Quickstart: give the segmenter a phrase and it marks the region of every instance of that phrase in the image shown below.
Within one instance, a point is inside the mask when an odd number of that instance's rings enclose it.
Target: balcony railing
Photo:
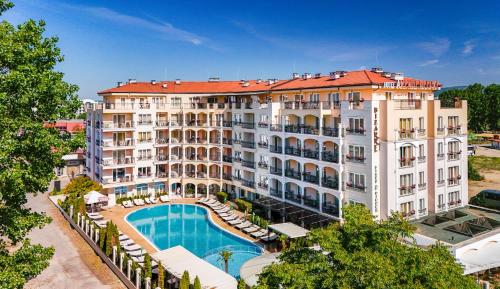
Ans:
[[[268,167],[268,163],[264,161],[259,161],[258,163],[258,167],[261,168],[267,169]]]
[[[230,138],[223,138],[222,141],[223,144],[228,145],[232,145],[233,143],[232,139]]]
[[[140,120],[138,121],[138,125],[152,125],[152,120],[150,119],[146,120]]]
[[[126,121],[124,122],[103,122],[102,124],[102,128],[105,129],[118,129],[129,128],[133,128],[135,127],[135,123],[132,121]],[[96,122],[96,126],[97,128],[97,124]]]
[[[156,161],[167,161],[169,160],[169,156],[167,155],[156,155],[155,158]]]
[[[255,188],[255,182],[242,179],[240,180],[243,186],[251,188]]]
[[[313,102],[302,102],[302,109],[319,109],[320,107],[320,102],[316,102],[312,101]]]
[[[404,185],[399,188],[400,192],[400,196],[405,196],[413,194],[416,187],[415,183],[410,185]]]
[[[261,148],[268,148],[268,143],[266,142],[261,142],[263,141],[259,142],[258,141],[258,146]]]
[[[304,149],[303,152],[303,157],[306,158],[315,159],[319,159],[319,151],[314,150]]]
[[[288,177],[293,178],[298,180],[302,180],[300,171],[297,171],[293,169],[285,169],[285,176]]]
[[[306,172],[305,171],[303,175],[303,179],[306,183],[307,182],[315,184],[319,184],[319,176]]]
[[[319,135],[319,129],[318,127],[308,126],[303,126],[302,129],[302,134]]]
[[[421,163],[425,162],[426,160],[426,156],[419,156],[418,158],[418,162]]]
[[[280,146],[274,145],[270,145],[270,147],[269,148],[272,153],[279,153],[279,154],[283,153],[282,147]]]
[[[415,129],[401,129],[398,131],[399,137],[399,139],[411,139],[415,138]]]
[[[322,206],[322,212],[330,215],[337,216],[338,218],[339,214],[339,210],[338,206],[337,206],[333,203],[323,203]]]
[[[285,199],[288,200],[298,203],[301,203],[302,199],[301,194],[297,192],[285,191]]]
[[[270,126],[270,131],[280,132],[283,131],[283,125],[279,124],[273,124],[271,125]]]
[[[448,160],[458,160],[460,159],[461,151],[450,151],[452,152],[448,152]]]
[[[362,163],[364,163],[366,159],[367,158],[363,155],[354,155],[348,154],[345,156],[345,160],[349,162]]]
[[[448,178],[448,186],[453,186],[458,185],[460,184],[461,176],[459,175],[457,176],[455,176]]]
[[[258,127],[261,128],[268,128],[269,126],[270,125],[266,122],[258,122]]]
[[[255,162],[253,161],[243,160],[241,161],[242,165],[242,166],[250,168],[255,168]]]
[[[232,180],[232,176],[233,175],[229,174],[224,173],[222,176],[223,179],[226,180],[230,181]]]
[[[167,144],[169,143],[169,139],[167,138],[156,138],[155,141],[156,144]]]
[[[293,147],[287,146],[285,148],[285,154],[290,155],[301,156],[301,150],[302,149]]]
[[[297,125],[285,125],[284,129],[286,131],[284,132],[293,133],[300,133],[301,131],[299,126]]]
[[[282,198],[283,196],[283,191],[281,189],[271,188],[269,190],[271,196]]]
[[[101,162],[103,166],[126,165],[129,164],[134,164],[135,162],[135,158],[133,157],[125,157],[123,158],[104,159]]]
[[[336,153],[324,151],[323,153],[322,151],[322,161],[325,161],[334,163],[338,163],[338,153]]]
[[[339,135],[338,131],[339,132],[338,128],[324,127],[322,129],[322,134],[325,136],[336,137],[340,136]]]
[[[346,128],[345,130],[347,134],[356,135],[364,135],[366,130],[363,128]]]
[[[418,184],[418,190],[425,190],[426,188],[426,183],[422,183]]]
[[[249,141],[240,141],[240,142],[242,146],[242,147],[247,148],[249,148],[254,149],[255,147],[255,142]]]
[[[338,178],[339,177],[325,176],[322,179],[322,183],[320,184],[324,187],[332,189],[337,190],[339,189]]]
[[[394,108],[397,110],[409,110],[420,109],[421,107],[421,100],[414,99],[411,99],[407,100],[393,100],[395,105]]]
[[[319,200],[315,199],[305,196],[303,200],[305,206],[307,206],[315,209],[319,209]]]
[[[359,191],[363,191],[363,193],[366,189],[366,185],[357,183],[346,182],[346,187],[351,189],[354,190]]]
[[[414,166],[414,162],[416,158],[415,157],[412,157],[408,158],[402,158],[398,161],[400,161],[400,167],[403,168],[408,167],[412,167]]]
[[[232,127],[233,125],[231,121],[223,121],[222,126],[225,127]]]
[[[271,166],[270,169],[270,173],[275,175],[282,176],[283,173],[281,168],[279,168]]]
[[[224,162],[232,163],[233,161],[233,160],[232,156],[223,155],[222,159],[223,159]]]
[[[268,184],[264,182],[258,182],[257,186],[260,188],[264,189],[268,189]]]
[[[251,122],[241,122],[243,123],[239,123],[241,124],[242,128],[247,129],[255,129],[255,123]]]

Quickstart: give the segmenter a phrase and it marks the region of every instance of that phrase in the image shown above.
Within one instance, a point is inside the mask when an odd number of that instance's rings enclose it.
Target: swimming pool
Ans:
[[[159,250],[164,250],[179,245],[184,247],[195,255],[224,270],[224,266],[223,262],[219,260],[218,253],[224,249],[233,252],[232,258],[229,262],[229,273],[235,277],[239,277],[239,270],[242,264],[248,260],[262,254],[261,248],[250,242],[228,232],[222,229],[211,221],[206,208],[200,206],[187,204],[173,204],[169,205],[163,205],[141,209],[131,213],[125,219]]]

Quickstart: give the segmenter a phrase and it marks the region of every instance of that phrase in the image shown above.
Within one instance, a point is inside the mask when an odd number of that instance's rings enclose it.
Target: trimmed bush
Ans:
[[[201,283],[198,277],[199,276],[196,276],[194,281],[194,285],[193,288],[196,289],[202,289]]]
[[[179,286],[179,289],[189,289],[190,285],[190,279],[188,271],[184,271],[184,272],[181,278]]]
[[[252,204],[249,202],[242,199],[235,199],[235,201],[234,201],[240,211],[250,213],[252,210]]]
[[[219,202],[224,203],[226,203],[228,199],[228,194],[225,192],[222,191],[217,193],[216,192],[216,196],[219,201]]]
[[[162,262],[158,262],[158,286],[160,289],[164,289],[165,287],[165,275],[164,268],[161,263]]]

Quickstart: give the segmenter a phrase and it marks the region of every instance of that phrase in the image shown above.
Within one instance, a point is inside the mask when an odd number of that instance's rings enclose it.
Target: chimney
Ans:
[[[154,85],[156,85],[156,80],[151,80],[151,84]]]
[[[128,83],[129,81],[129,84],[136,83],[136,79],[129,79]]]
[[[181,84],[181,80],[179,79],[175,79],[175,83],[176,85],[180,85]]]
[[[118,83],[117,81],[117,87],[119,87],[123,86],[123,82],[119,81]]]
[[[302,76],[302,77],[304,80],[309,79],[312,77],[311,73],[304,73]]]
[[[293,73],[292,75],[292,79],[298,79],[300,77],[299,74],[300,73]]]
[[[378,73],[380,74],[384,72],[382,68],[380,67],[375,67],[370,70],[373,72]]]
[[[315,78],[320,78],[321,77],[321,73],[316,73],[315,76]]]

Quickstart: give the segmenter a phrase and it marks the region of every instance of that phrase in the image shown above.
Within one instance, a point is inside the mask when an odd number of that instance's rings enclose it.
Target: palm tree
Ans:
[[[224,262],[225,268],[225,272],[228,273],[228,264],[230,259],[232,259],[232,257],[233,253],[231,251],[227,250],[223,250],[219,252],[219,261]]]

